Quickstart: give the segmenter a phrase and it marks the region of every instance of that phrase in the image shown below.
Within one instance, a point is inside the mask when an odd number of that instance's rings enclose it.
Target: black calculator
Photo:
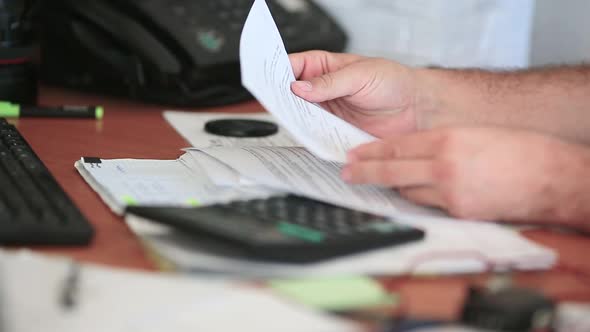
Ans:
[[[260,199],[237,201],[200,207],[159,207],[131,206],[127,208],[127,212],[146,219],[169,225],[190,234],[210,237],[234,247],[239,247],[248,257],[263,260],[300,263],[317,261],[418,240],[424,237],[424,232],[417,228],[400,223],[388,218],[330,204],[304,197],[291,195]]]

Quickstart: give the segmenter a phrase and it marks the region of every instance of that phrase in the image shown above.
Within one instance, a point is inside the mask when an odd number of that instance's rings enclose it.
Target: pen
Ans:
[[[56,107],[34,106],[23,106],[4,101],[0,101],[0,117],[44,117],[67,118],[89,118],[102,119],[104,115],[104,110],[102,106],[60,106]]]
[[[65,279],[63,282],[63,286],[61,290],[60,299],[61,305],[66,309],[71,309],[76,305],[77,301],[79,284],[80,274],[80,267],[76,262],[71,262]]]

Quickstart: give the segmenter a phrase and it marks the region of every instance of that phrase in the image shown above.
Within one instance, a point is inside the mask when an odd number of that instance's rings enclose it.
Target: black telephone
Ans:
[[[178,106],[212,106],[236,102],[252,97],[241,85],[239,67],[239,43],[240,33],[253,0],[39,0],[32,20],[38,28],[41,51],[40,78],[47,83],[90,91],[130,97],[142,100]],[[339,51],[344,49],[346,42],[345,33],[327,13],[309,0],[266,0],[282,35],[288,52],[316,49]]]

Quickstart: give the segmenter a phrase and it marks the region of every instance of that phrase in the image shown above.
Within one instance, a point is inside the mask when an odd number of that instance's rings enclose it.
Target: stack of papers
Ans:
[[[318,159],[300,148],[253,147],[235,148],[226,147],[188,151],[176,161],[152,160],[100,160],[100,167],[81,161],[76,163],[80,172],[113,210],[121,212],[124,206],[131,204],[195,206],[236,199],[243,199],[280,194],[286,191],[296,192],[330,201],[336,196],[340,200],[334,203],[355,206],[360,209],[389,215],[398,222],[407,223],[425,230],[427,236],[422,241],[331,260],[320,263],[302,265],[266,263],[244,259],[240,253],[223,250],[207,239],[198,239],[170,227],[129,215],[125,218],[130,227],[147,245],[179,270],[219,272],[259,277],[304,275],[359,274],[390,275],[409,273],[461,273],[484,271],[490,264],[499,269],[543,269],[551,267],[556,258],[555,253],[524,238],[512,230],[495,224],[446,218],[438,211],[420,208],[396,197],[395,193],[382,188],[366,187],[352,187],[338,180],[336,164]],[[300,170],[310,170],[310,174],[289,172],[283,157],[269,160],[259,159],[275,149],[278,156],[294,152],[305,155],[314,167],[300,167]],[[240,170],[229,167],[233,157]],[[252,151],[259,151],[258,158],[253,158]],[[201,114],[185,114],[198,119]],[[292,174],[292,179],[284,174]],[[318,176],[316,170],[324,176]]]
[[[399,222],[411,224],[426,231],[426,238],[422,241],[307,265],[272,264],[246,260],[238,253],[223,251],[206,239],[199,240],[170,228],[129,215],[125,219],[132,229],[150,246],[181,269],[193,271],[203,270],[259,276],[363,273],[367,274],[438,273],[479,272],[491,266],[497,269],[542,269],[551,267],[557,257],[553,251],[526,240],[517,233],[494,224],[449,219],[439,210],[421,207],[404,200],[393,190],[376,186],[347,184],[340,179],[339,174],[347,149],[371,141],[373,137],[321,108],[295,96],[290,89],[290,83],[295,79],[282,41],[265,2],[256,0],[246,22],[242,35],[240,53],[243,83],[271,114],[195,114],[167,112],[164,117],[194,146],[176,161],[83,159],[75,164],[78,170],[114,211],[121,212],[128,204],[196,206],[236,199],[246,199],[291,192],[331,203],[391,217]],[[281,127],[278,134],[261,139],[240,139],[217,136],[206,133],[202,128],[207,120],[226,117],[266,119],[277,122]]]

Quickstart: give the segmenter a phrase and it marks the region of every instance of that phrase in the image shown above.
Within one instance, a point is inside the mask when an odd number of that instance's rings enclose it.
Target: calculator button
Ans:
[[[321,232],[310,228],[295,224],[286,222],[278,222],[277,228],[279,231],[281,233],[288,236],[298,238],[307,241],[317,243],[321,242],[325,239],[325,235]]]

